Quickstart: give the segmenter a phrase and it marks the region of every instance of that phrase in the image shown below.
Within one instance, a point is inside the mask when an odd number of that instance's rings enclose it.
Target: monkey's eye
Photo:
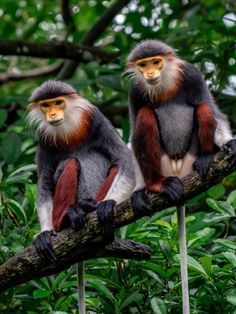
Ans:
[[[59,106],[63,103],[62,102],[61,100],[57,100],[56,103],[57,106]]]
[[[141,67],[145,67],[147,65],[144,63],[140,63],[139,66]]]
[[[154,66],[155,65],[157,65],[161,62],[158,60],[157,60],[153,61]]]
[[[44,103],[40,105],[44,108],[48,108],[49,106],[49,104],[48,103]]]

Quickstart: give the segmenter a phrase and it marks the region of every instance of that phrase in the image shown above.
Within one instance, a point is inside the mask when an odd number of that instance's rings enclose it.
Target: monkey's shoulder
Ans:
[[[184,63],[183,72],[182,85],[185,90],[188,91],[194,90],[198,92],[199,90],[201,91],[205,89],[206,89],[206,84],[202,75],[200,71],[193,65],[187,62]]]

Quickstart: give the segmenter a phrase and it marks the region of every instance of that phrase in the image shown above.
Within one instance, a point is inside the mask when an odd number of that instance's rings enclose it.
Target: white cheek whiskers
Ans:
[[[158,100],[160,96],[164,96],[168,94],[172,90],[178,89],[181,83],[181,78],[183,71],[183,66],[184,62],[176,57],[174,60],[165,60],[163,69],[161,71],[161,77],[160,82],[154,85],[148,84],[141,73],[135,67],[131,67],[126,70],[126,74],[130,79],[134,80],[135,85],[139,87],[142,91],[143,95],[147,95],[152,101]]]
[[[69,137],[73,134],[75,130],[79,128],[82,121],[84,112],[88,111],[92,106],[88,101],[82,98],[78,98],[74,100],[70,100],[70,103],[66,105],[64,112],[64,118],[63,122],[59,125],[54,125],[54,126],[47,122],[45,116],[41,111],[39,107],[33,108],[29,113],[27,118],[29,126],[37,128],[37,132],[44,141],[53,141],[56,146],[57,144],[57,140],[62,139],[65,143],[69,143]]]

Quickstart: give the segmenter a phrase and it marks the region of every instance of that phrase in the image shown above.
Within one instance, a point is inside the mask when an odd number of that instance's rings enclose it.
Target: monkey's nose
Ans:
[[[149,78],[153,76],[154,72],[148,72],[147,75]]]
[[[56,113],[51,113],[48,115],[52,118],[56,117]]]

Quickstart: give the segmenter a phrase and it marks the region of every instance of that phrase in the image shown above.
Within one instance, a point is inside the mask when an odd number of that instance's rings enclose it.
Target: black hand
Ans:
[[[211,154],[203,154],[199,156],[198,156],[196,160],[193,165],[193,169],[195,170],[202,176],[206,175],[206,174],[208,170],[209,164],[213,158],[213,155]]]
[[[184,205],[185,203],[186,202],[184,189],[182,181],[177,177],[168,177],[163,181],[162,182],[162,191],[161,193],[166,196],[177,205]]]
[[[225,149],[229,149],[231,152],[231,157],[230,159],[234,166],[235,165],[236,167],[236,139],[233,139],[229,141],[222,147]]]
[[[97,213],[98,219],[101,225],[101,230],[103,234],[106,234],[110,232],[110,228],[109,228],[113,215],[113,209],[116,203],[114,200],[105,200],[107,201],[103,201],[97,204]]]
[[[78,230],[82,228],[85,224],[85,213],[82,208],[81,208],[76,205],[69,208],[66,214],[65,219],[68,223],[70,227],[74,230]]]
[[[78,203],[78,207],[81,208],[87,213],[91,212],[96,210],[96,206],[97,204],[95,200],[93,199],[87,198],[89,199],[81,199]]]
[[[143,213],[147,212],[148,209],[147,208],[145,201],[146,191],[148,190],[144,189],[134,191],[131,197],[131,203],[132,207],[137,213],[140,212],[140,214]]]
[[[36,249],[40,256],[47,260],[51,262],[56,262],[57,260],[52,244],[51,237],[56,235],[55,231],[51,230],[49,231],[44,231],[37,235],[34,241],[34,244]]]

